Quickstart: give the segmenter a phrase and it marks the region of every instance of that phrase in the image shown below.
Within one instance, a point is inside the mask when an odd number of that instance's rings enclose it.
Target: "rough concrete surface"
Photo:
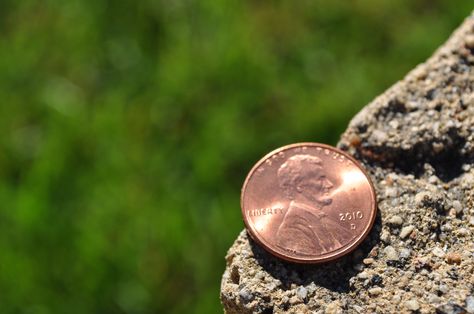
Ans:
[[[337,146],[359,159],[371,176],[377,192],[379,212],[373,229],[367,238],[355,252],[337,261],[324,265],[302,265],[287,263],[270,255],[251,240],[243,230],[226,256],[227,266],[222,279],[221,298],[226,313],[474,313],[474,71],[474,15],[471,15],[441,48],[425,63],[417,67],[403,79],[368,105],[352,120]]]

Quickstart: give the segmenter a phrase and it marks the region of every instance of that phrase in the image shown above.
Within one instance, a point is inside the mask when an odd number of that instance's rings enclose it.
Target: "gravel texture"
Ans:
[[[370,174],[377,192],[379,212],[373,229],[365,241],[351,254],[327,265],[302,265],[287,263],[270,255],[251,240],[243,230],[226,256],[227,266],[222,279],[221,300],[227,313],[474,313],[474,76],[474,15],[471,15],[441,48],[425,63],[417,67],[403,79],[364,108],[351,122],[338,145],[361,161]]]

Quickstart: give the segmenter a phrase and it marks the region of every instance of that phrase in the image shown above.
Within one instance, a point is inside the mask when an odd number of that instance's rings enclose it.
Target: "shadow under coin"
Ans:
[[[358,247],[352,252],[336,260],[321,264],[300,264],[285,261],[269,253],[264,249],[249,236],[249,242],[255,258],[259,265],[269,274],[283,283],[281,288],[285,290],[291,289],[292,284],[307,286],[313,283],[317,286],[320,286],[335,292],[346,293],[350,291],[349,279],[361,272],[363,267],[358,267],[364,258],[367,258],[372,249],[380,242],[381,224],[381,215],[378,209],[377,214],[372,228],[368,235]]]

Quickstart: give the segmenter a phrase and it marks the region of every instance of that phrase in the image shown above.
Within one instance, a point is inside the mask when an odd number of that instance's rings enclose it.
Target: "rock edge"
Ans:
[[[226,266],[221,285],[221,300],[226,313],[412,313],[474,313],[474,81],[474,17],[472,13],[431,58],[411,71],[407,76],[369,104],[355,116],[342,136],[337,146],[359,159],[372,178],[377,193],[379,213],[371,233],[355,252],[333,263],[322,265],[299,265],[285,262],[270,255],[256,244],[242,231],[226,255]]]

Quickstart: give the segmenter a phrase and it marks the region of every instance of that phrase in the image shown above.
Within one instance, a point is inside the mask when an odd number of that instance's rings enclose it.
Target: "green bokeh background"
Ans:
[[[364,0],[350,1],[142,1],[72,0],[64,1],[0,0],[0,312],[34,314],[63,313],[221,313],[219,298],[220,279],[225,266],[224,255],[243,226],[239,204],[240,187],[251,166],[268,151],[292,142],[313,141],[335,144],[351,117],[363,106],[429,56],[471,11],[472,1],[409,0],[397,1]]]

